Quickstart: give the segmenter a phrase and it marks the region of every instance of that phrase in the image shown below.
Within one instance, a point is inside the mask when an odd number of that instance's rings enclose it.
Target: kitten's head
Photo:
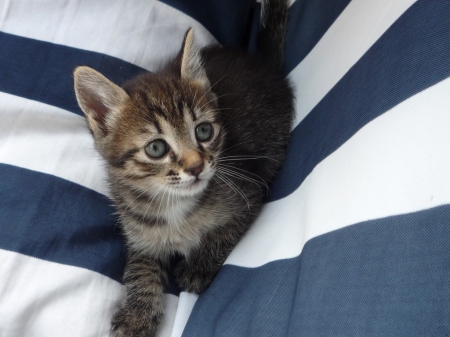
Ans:
[[[178,59],[178,70],[176,74],[167,71],[159,74],[146,74],[139,77],[123,89],[110,81],[99,73],[89,67],[78,67],[75,71],[75,90],[78,102],[86,116],[98,150],[110,165],[111,174],[122,182],[137,190],[146,191],[153,194],[166,192],[185,196],[196,195],[203,191],[214,174],[215,161],[221,150],[224,140],[225,132],[217,120],[216,111],[216,100],[202,64],[200,54],[193,44],[192,29],[187,34]]]

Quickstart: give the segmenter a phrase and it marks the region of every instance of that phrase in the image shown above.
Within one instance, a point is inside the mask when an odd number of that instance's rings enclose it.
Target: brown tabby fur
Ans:
[[[183,258],[176,267],[176,278],[179,285],[190,292],[200,293],[208,287],[231,251],[259,214],[270,183],[284,158],[289,137],[293,110],[293,97],[289,85],[277,68],[269,64],[264,58],[248,55],[226,48],[212,47],[199,50],[195,48],[192,29],[187,34],[179,55],[157,74],[144,74],[119,87],[94,70],[87,67],[78,67],[75,72],[75,90],[79,104],[86,116],[98,150],[107,162],[111,192],[127,240],[128,259],[124,277],[126,296],[114,316],[112,336],[155,336],[163,314],[162,295],[170,258],[180,254]],[[146,146],[157,139],[163,139],[168,145],[168,152],[160,158],[153,158],[146,153]],[[196,127],[203,122],[210,123],[213,130],[211,138],[206,141],[197,141],[195,134]]]

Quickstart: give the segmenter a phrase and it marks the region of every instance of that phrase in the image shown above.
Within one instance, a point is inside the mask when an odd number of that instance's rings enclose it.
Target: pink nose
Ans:
[[[184,169],[185,172],[197,177],[202,171],[204,167],[204,162],[202,161],[200,162],[196,162]]]

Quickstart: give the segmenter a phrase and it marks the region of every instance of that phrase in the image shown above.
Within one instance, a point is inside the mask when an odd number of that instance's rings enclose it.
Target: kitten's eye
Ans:
[[[158,139],[149,143],[145,148],[147,155],[153,158],[160,158],[166,154],[168,152],[169,148],[167,144],[164,140],[160,139]]]
[[[208,123],[202,123],[198,125],[195,130],[196,139],[203,142],[209,140],[211,137],[213,132],[212,125]]]

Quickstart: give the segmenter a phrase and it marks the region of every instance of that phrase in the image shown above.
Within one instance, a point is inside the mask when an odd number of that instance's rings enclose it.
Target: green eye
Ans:
[[[197,140],[202,142],[206,141],[210,139],[213,133],[213,129],[211,124],[209,123],[201,123],[196,127],[195,132],[196,138]]]
[[[145,150],[148,156],[152,158],[160,158],[166,154],[168,152],[169,148],[167,144],[164,140],[160,139],[156,139],[148,144],[147,146],[146,144]]]

